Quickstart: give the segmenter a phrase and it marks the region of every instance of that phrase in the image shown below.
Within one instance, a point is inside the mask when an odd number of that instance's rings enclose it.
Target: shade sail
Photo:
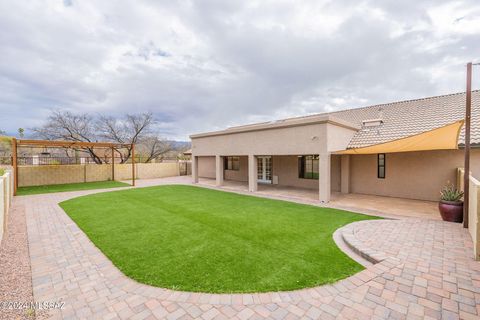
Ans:
[[[460,120],[442,127],[414,135],[384,143],[358,148],[349,149],[342,151],[336,152],[336,154],[366,154],[389,153],[405,152],[418,151],[439,150],[458,149],[458,140],[464,121]]]

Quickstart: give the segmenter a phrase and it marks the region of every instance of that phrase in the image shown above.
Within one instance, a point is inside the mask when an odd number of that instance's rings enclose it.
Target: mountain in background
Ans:
[[[178,150],[183,150],[190,149],[191,147],[191,143],[187,141],[183,141],[167,140],[167,142],[171,143],[174,148]]]

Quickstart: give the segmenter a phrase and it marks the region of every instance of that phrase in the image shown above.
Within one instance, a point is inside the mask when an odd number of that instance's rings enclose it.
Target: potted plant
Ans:
[[[441,197],[439,204],[439,210],[443,220],[453,222],[463,222],[463,203],[462,198],[464,193],[456,188],[451,184],[448,184],[440,191]]]

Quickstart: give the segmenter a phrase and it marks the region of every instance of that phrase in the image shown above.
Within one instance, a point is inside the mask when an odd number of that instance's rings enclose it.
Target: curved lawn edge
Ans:
[[[371,219],[382,219],[379,217],[337,209],[313,206],[315,205],[294,203],[285,200],[269,199],[256,196],[234,193],[227,191],[205,188],[198,186],[175,184],[171,185],[166,185],[123,190],[105,191],[73,198],[59,203],[62,208],[85,234],[90,240],[112,263],[121,273],[130,278],[137,283],[173,291],[187,292],[223,294],[228,293],[240,294],[244,293],[287,292],[309,288],[313,288],[324,285],[332,284],[347,278],[359,272],[365,268],[353,260],[333,241],[333,233],[339,228],[341,228],[353,222]],[[224,287],[220,289],[216,288],[190,287],[183,284],[180,286],[170,283],[159,283],[146,278],[134,270],[124,261],[130,259],[137,260],[134,264],[137,268],[143,262],[145,257],[132,256],[128,259],[120,259],[117,253],[112,253],[111,248],[104,241],[105,235],[102,236],[101,231],[97,229],[92,233],[91,226],[82,219],[80,213],[73,208],[85,206],[85,201],[91,203],[92,198],[102,203],[96,203],[96,208],[103,208],[105,194],[110,198],[113,196],[120,195],[124,197],[138,192],[150,194],[149,192],[159,190],[164,190],[168,188],[183,189],[188,191],[197,190],[207,191],[209,193],[228,195],[228,198],[233,197],[239,199],[243,199],[252,200],[261,204],[270,203],[274,203],[282,207],[294,207],[317,211],[331,211],[330,213],[349,215],[355,217],[354,221],[348,221],[339,224],[326,235],[330,242],[329,245],[334,244],[332,248],[337,258],[342,257],[341,259],[349,261],[350,269],[332,276],[322,278],[298,285],[282,285],[258,287],[251,289],[231,289]],[[151,204],[146,204],[135,196],[128,200],[133,200],[136,204],[151,207]],[[223,225],[214,225],[216,232],[223,231]],[[303,263],[308,264],[310,262],[307,255],[300,259]],[[201,221],[202,227],[210,228],[213,226]],[[188,223],[194,223],[199,222],[189,216]],[[246,234],[237,234],[235,240],[241,239]],[[338,261],[333,266],[330,260],[329,269],[335,269]],[[181,265],[177,264],[169,267],[182,269]],[[136,234],[130,241],[143,236],[140,234]],[[266,249],[273,250],[274,246],[267,246]],[[200,213],[206,212],[197,210],[194,215]],[[122,256],[128,256],[131,252],[125,254],[123,251]],[[247,239],[247,244],[255,241]],[[98,223],[98,211],[95,217]],[[182,270],[187,272],[191,268],[187,268]],[[271,218],[271,212],[266,215]],[[141,252],[135,251],[140,256]],[[134,217],[138,220],[138,214]],[[183,256],[186,254],[181,250]],[[145,231],[145,229],[136,229],[139,230]],[[207,210],[212,210],[210,206]],[[287,252],[289,255],[293,252]],[[272,268],[267,270],[271,272]],[[152,212],[157,212],[157,209]],[[255,234],[250,235],[255,237]],[[162,270],[155,270],[156,272]],[[218,277],[213,278],[218,279]]]

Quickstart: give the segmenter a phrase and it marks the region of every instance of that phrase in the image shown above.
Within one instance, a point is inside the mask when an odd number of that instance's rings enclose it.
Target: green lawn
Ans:
[[[296,289],[334,282],[364,269],[339,250],[332,238],[333,232],[340,227],[354,221],[376,218],[350,212],[236,194],[197,187],[176,185],[141,188],[96,194],[75,198],[59,204],[106,256],[126,275],[142,283],[165,288],[188,291],[225,293],[230,292],[260,292]]]
[[[0,176],[4,176],[3,175],[5,172],[6,171],[2,168],[0,168]]]
[[[63,192],[84,190],[99,189],[121,187],[129,186],[129,184],[121,182],[115,181],[101,181],[97,182],[76,183],[68,184],[61,184],[53,185],[37,186],[23,187],[19,187],[17,191],[17,195],[28,195],[50,193]]]

